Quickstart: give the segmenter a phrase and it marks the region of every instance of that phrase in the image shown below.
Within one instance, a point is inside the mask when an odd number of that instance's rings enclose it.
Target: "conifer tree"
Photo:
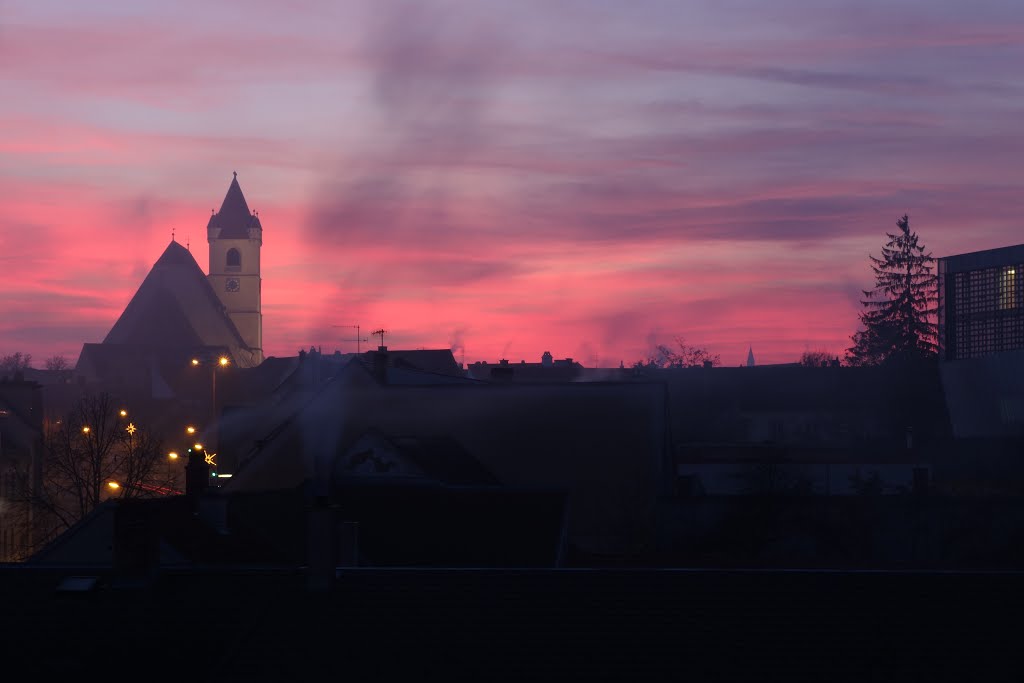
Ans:
[[[937,328],[934,317],[937,312],[936,278],[933,272],[934,259],[918,241],[918,236],[909,228],[909,217],[905,214],[897,221],[898,233],[887,233],[888,241],[879,258],[869,255],[876,280],[875,288],[863,292],[865,299],[861,302],[865,309],[859,316],[863,328],[852,336],[853,346],[847,350],[847,360],[850,365],[874,365],[893,360],[918,360],[935,358],[937,350]]]

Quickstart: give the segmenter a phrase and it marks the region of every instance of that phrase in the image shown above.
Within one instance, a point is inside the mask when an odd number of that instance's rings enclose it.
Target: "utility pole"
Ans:
[[[357,335],[355,339],[345,339],[340,341],[355,341],[357,345],[357,356],[360,352],[360,342],[365,342],[369,339],[361,337],[360,329],[360,325],[334,325],[331,327],[340,327],[353,328],[357,330]]]
[[[380,346],[383,347],[384,345],[384,336],[387,331],[382,328],[372,332],[372,334],[380,336]]]

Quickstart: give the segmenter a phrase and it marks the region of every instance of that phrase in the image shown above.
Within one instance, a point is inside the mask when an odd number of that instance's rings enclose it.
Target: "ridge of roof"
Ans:
[[[195,264],[195,268],[199,268],[198,264],[195,260],[190,251],[172,238],[172,240],[162,254],[157,260],[154,265],[187,265],[190,263]]]

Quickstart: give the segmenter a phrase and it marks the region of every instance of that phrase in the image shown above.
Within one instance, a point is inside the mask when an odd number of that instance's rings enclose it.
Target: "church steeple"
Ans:
[[[754,356],[752,350],[752,346],[748,346],[748,354],[746,362],[746,367],[755,367],[755,361]]]
[[[250,211],[237,179],[237,173],[234,173],[232,181],[224,198],[220,211],[212,215],[208,224],[208,232],[216,230],[215,238],[224,239],[250,239],[253,230],[262,230],[257,214]]]
[[[209,281],[247,345],[262,359],[262,329],[260,251],[262,244],[262,226],[256,213],[249,209],[235,172],[219,211],[210,216],[207,231],[209,250]]]

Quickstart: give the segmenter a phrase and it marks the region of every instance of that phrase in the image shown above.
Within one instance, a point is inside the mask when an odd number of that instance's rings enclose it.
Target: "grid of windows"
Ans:
[[[945,276],[945,338],[946,357],[952,359],[974,358],[996,352],[1024,348],[1024,263],[952,273]]]

